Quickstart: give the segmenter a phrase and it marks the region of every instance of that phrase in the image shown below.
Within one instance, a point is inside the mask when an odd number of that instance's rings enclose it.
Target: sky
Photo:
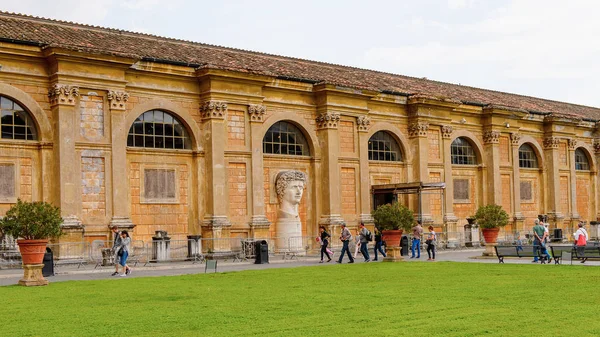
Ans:
[[[600,44],[598,40],[600,33],[600,0],[443,0],[397,1],[313,0],[292,1],[240,0],[187,1],[183,0],[97,0],[93,1],[73,0],[0,0],[0,10],[151,34],[211,44],[358,67],[447,82],[591,106],[600,107]]]

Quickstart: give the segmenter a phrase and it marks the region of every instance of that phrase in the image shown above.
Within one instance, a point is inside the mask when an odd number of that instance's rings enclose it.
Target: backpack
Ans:
[[[367,232],[365,236],[367,240],[367,241],[371,242],[369,241],[373,241],[372,235],[370,231],[367,230]]]

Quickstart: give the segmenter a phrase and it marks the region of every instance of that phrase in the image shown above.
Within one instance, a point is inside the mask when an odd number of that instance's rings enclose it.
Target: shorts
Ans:
[[[119,264],[122,266],[125,266],[126,264],[126,262],[128,257],[128,253],[127,251],[123,251],[123,255],[121,256],[119,260]]]

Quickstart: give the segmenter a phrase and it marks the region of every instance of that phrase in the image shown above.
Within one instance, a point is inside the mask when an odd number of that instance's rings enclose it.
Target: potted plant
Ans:
[[[388,246],[400,246],[400,242],[403,230],[410,230],[414,222],[413,212],[406,207],[397,203],[380,205],[372,214],[376,226],[381,232]]]
[[[18,283],[28,285],[43,285],[48,283],[41,275],[42,264],[48,239],[58,237],[62,234],[61,227],[63,220],[61,216],[59,208],[45,202],[25,202],[19,199],[16,204],[9,209],[4,217],[0,222],[0,231],[17,239],[17,243],[22,257],[22,261],[24,268],[24,278]]]
[[[490,204],[488,205],[479,207],[475,215],[476,220],[481,229],[486,243],[496,243],[496,242],[500,228],[506,226],[509,221],[509,217],[506,211],[503,210],[501,206],[494,204]]]

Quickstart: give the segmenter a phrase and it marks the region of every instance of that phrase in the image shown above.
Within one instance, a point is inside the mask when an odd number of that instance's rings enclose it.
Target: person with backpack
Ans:
[[[585,251],[585,247],[589,238],[588,234],[584,227],[584,222],[580,221],[578,224],[578,228],[576,232],[574,233],[575,247],[577,251],[577,256],[582,258],[582,259],[581,263],[585,263],[587,259],[584,256]]]
[[[370,258],[368,250],[368,242],[373,240],[372,239],[372,235],[370,231],[366,228],[363,222],[361,222],[359,226],[360,230],[359,234],[360,240],[360,250],[365,260],[365,262],[370,262]]]

